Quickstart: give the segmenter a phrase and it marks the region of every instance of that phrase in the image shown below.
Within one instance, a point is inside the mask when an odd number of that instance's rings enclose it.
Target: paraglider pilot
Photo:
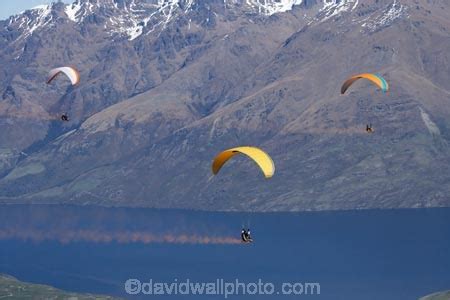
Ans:
[[[61,115],[61,120],[65,122],[68,122],[69,121],[69,117],[68,117],[67,113],[65,113]]]
[[[250,233],[250,229],[247,229],[243,228],[241,232],[241,238],[243,242],[252,242],[252,239]]]

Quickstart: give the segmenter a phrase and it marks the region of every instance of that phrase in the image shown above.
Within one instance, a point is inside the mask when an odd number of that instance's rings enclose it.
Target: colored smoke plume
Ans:
[[[139,243],[147,244],[156,243],[185,244],[239,244],[240,240],[234,237],[216,236],[208,236],[192,234],[163,234],[159,235],[140,231],[127,231],[107,232],[103,231],[86,229],[82,230],[54,230],[20,229],[0,229],[0,240],[15,239],[34,242],[57,241],[63,244],[68,244],[76,242],[108,243],[115,242],[120,244]]]
[[[169,211],[134,209],[106,208],[93,207],[85,208],[81,207],[33,206],[8,206],[0,211],[0,240],[16,240],[40,243],[38,242],[55,241],[65,244],[80,242],[99,243],[118,243],[122,244],[139,243],[147,244],[158,243],[183,244],[240,244],[239,227],[231,229],[216,217],[205,216],[200,213],[191,213],[180,211]]]

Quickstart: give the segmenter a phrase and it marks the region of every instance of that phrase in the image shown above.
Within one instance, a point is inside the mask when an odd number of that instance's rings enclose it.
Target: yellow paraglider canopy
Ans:
[[[274,174],[275,170],[275,166],[273,161],[269,155],[261,149],[254,147],[246,146],[228,149],[222,152],[217,155],[214,160],[212,166],[212,173],[217,174],[222,167],[229,159],[238,154],[244,154],[253,160],[260,168],[264,174],[266,178],[271,178]]]
[[[365,73],[354,76],[351,77],[345,81],[341,88],[341,94],[344,94],[349,87],[356,81],[360,79],[366,79],[370,81],[379,87],[383,92],[387,92],[389,90],[389,86],[387,82],[382,76],[375,74],[368,73]]]

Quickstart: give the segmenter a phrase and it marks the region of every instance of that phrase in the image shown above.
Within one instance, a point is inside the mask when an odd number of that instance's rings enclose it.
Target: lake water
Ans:
[[[270,295],[229,295],[228,299],[365,299],[417,299],[421,296],[437,291],[450,289],[450,209],[381,210],[342,212],[280,213],[257,214],[235,213],[215,213],[188,211],[59,206],[0,206],[0,272],[12,275],[23,281],[48,284],[65,290],[115,295],[123,297],[148,299],[155,297],[141,293],[133,297],[125,292],[125,282],[130,278],[152,283],[213,282],[222,279],[226,282],[256,283],[273,284],[275,291]],[[280,290],[283,283],[297,284],[297,293],[309,283],[320,283],[320,295],[281,295]],[[239,243],[240,230],[242,225],[251,226],[254,244]],[[216,296],[178,295],[163,297],[177,299],[224,299],[223,295]]]

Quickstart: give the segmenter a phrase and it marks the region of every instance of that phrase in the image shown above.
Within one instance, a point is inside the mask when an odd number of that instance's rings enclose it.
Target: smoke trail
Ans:
[[[13,239],[30,242],[38,242],[55,241],[65,244],[80,242],[101,243],[117,243],[124,244],[137,243],[148,244],[157,243],[180,244],[240,244],[239,231],[236,236],[231,235],[236,229],[230,230],[213,215],[206,217],[201,214],[176,211],[171,212],[154,210],[108,208],[95,208],[39,206],[16,206],[4,207],[0,212],[0,240],[9,240]]]
[[[29,241],[38,243],[48,241],[57,241],[63,244],[67,244],[79,242],[104,243],[111,243],[113,242],[121,244],[139,243],[146,244],[158,243],[181,244],[240,244],[240,240],[234,237],[218,236],[208,236],[192,234],[182,234],[178,235],[170,234],[165,234],[159,235],[146,232],[136,231],[128,231],[108,232],[96,230],[56,230],[52,231],[46,230],[44,231],[36,229],[16,229],[0,230],[0,240],[8,240],[15,239],[23,241]]]

